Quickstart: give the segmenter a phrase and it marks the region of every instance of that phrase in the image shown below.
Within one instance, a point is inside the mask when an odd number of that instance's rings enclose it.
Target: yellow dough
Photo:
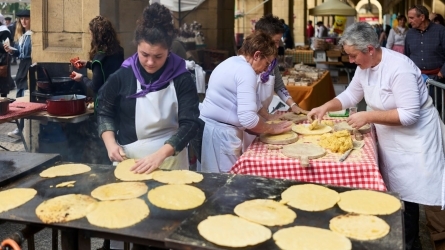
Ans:
[[[301,124],[297,125],[294,125],[292,128],[293,131],[299,134],[306,135],[321,135],[327,133],[328,133],[333,129],[329,126],[328,126],[321,124],[315,129],[311,130],[307,127],[309,127],[309,125]]]
[[[346,212],[362,214],[379,215],[386,215],[391,214],[395,212],[401,208],[401,201],[395,197],[391,195],[375,191],[365,190],[355,190],[351,191],[340,193],[340,200],[338,203],[339,207]]]
[[[156,206],[162,208],[172,210],[185,210],[194,208],[199,206],[203,204],[206,198],[204,192],[197,188],[192,186],[186,185],[164,185],[153,189],[148,192],[148,198],[151,203]]]
[[[294,227],[286,228],[278,230],[273,236],[274,241],[281,249],[286,250],[304,249],[311,250],[311,249],[316,250],[328,249],[331,250],[352,250],[352,245],[350,240],[344,236],[335,232],[326,229],[304,226],[296,226]]]
[[[320,126],[319,122],[318,120],[314,120],[310,125],[309,123],[308,129],[310,130],[314,130],[319,128]]]
[[[55,223],[66,222],[81,218],[87,215],[89,205],[98,202],[91,197],[86,195],[76,194],[69,194],[67,195],[59,196],[45,201],[38,206],[35,211],[37,216],[42,222],[47,223]]]
[[[113,183],[101,186],[98,187],[91,192],[91,196],[95,198],[103,201],[108,200],[118,200],[131,199],[136,198],[144,194],[149,190],[146,184],[141,182],[121,182],[119,183]]]
[[[348,214],[337,216],[330,220],[329,228],[333,231],[339,233],[347,237],[358,240],[373,240],[381,238],[387,235],[390,231],[390,227],[385,221],[378,217],[371,215]]]
[[[74,187],[74,185],[76,181],[66,181],[68,182],[63,182],[56,185],[56,188],[67,187]]]
[[[301,185],[295,185],[290,187],[284,191],[281,195],[282,200],[281,202],[293,207],[306,211],[322,211],[331,208],[340,200],[340,196],[337,192],[333,190],[319,185],[309,184],[303,184]]]
[[[347,151],[353,147],[353,141],[350,134],[347,130],[343,130],[337,132],[321,135],[319,143],[319,145],[326,149],[329,149],[331,152],[336,153],[343,153]]]
[[[253,222],[267,226],[279,226],[288,224],[293,222],[297,216],[295,212],[290,209],[286,206],[278,202],[273,200],[263,199],[257,199],[253,200],[249,200],[237,205],[234,210],[235,214],[243,218]]]
[[[123,181],[134,181],[149,180],[153,178],[153,172],[149,174],[137,174],[130,171],[130,168],[135,165],[135,159],[128,159],[119,163],[116,167],[114,173],[116,178],[117,178]]]
[[[42,177],[51,178],[59,176],[70,176],[80,174],[91,171],[90,167],[84,164],[61,164],[63,165],[54,166],[47,169],[41,172],[40,175]]]
[[[298,139],[298,135],[295,133],[291,131],[286,132],[281,134],[271,135],[273,134],[262,134],[260,135],[260,139],[263,143],[272,144],[279,144],[279,145],[283,144],[287,144],[296,142]]]
[[[3,191],[0,192],[0,213],[3,212],[16,208],[24,204],[33,198],[37,193],[38,192],[34,189],[30,188],[14,188]]]
[[[272,235],[271,230],[263,226],[246,220],[230,214],[223,214],[225,215],[210,216],[198,224],[198,228],[199,234],[207,240],[220,246],[233,247],[243,247],[256,245],[270,239]]]
[[[266,134],[265,137],[266,137],[270,140],[282,140],[291,139],[296,137],[296,134],[294,132],[290,131],[289,131],[282,134],[273,135],[271,134]]]
[[[169,171],[157,171],[153,173],[153,179],[160,182],[168,184],[186,184],[197,183],[203,180],[203,176],[202,174],[187,170],[173,170]]]
[[[108,201],[104,201],[98,202],[90,206],[88,209],[90,211],[87,216],[88,221],[93,225],[100,227],[109,228],[111,229],[128,227],[134,225],[139,222],[146,218],[149,214],[149,209],[146,203],[142,199],[137,198],[133,199],[121,200]]]

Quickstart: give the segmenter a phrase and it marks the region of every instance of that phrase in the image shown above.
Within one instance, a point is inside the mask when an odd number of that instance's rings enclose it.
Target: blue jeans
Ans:
[[[23,97],[24,95],[24,93],[25,89],[17,89],[16,98]]]

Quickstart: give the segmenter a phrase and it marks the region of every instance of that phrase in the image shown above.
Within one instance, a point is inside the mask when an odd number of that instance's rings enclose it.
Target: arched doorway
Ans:
[[[358,2],[355,8],[358,14],[358,20],[360,20],[360,17],[364,17],[364,18],[368,17],[372,17],[376,15],[378,16],[378,23],[382,23],[383,20],[382,15],[382,7],[378,0],[362,0]],[[360,10],[365,9],[366,9],[367,6],[370,1],[371,7],[371,12],[365,13],[361,13],[364,12]]]

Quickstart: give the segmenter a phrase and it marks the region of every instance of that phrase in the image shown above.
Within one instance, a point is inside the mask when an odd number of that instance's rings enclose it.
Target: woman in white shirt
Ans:
[[[276,124],[267,124],[264,119],[260,118],[257,113],[261,106],[261,101],[258,97],[257,90],[258,86],[257,75],[267,69],[276,56],[277,50],[275,43],[269,35],[261,32],[256,32],[245,39],[237,56],[230,57],[218,65],[213,71],[210,77],[206,96],[200,108],[200,118],[205,122],[202,140],[201,171],[206,172],[228,172],[241,154],[243,143],[243,131],[247,130],[258,134],[263,133],[278,134],[291,130],[292,122],[283,122]]]
[[[409,58],[397,52],[380,47],[377,35],[370,24],[363,22],[358,22],[347,28],[339,42],[349,57],[350,62],[358,65],[354,77],[346,90],[334,99],[310,111],[307,117],[312,117],[320,120],[328,111],[335,111],[354,106],[364,97],[366,102],[372,111],[354,113],[346,121],[354,128],[359,128],[367,123],[374,123],[378,139],[379,164],[381,173],[388,190],[399,194],[404,203],[405,239],[407,249],[412,249],[414,242],[419,240],[418,234],[419,226],[419,204],[434,206],[443,205],[443,170],[445,163],[444,146],[445,142],[444,138],[445,128],[429,95],[419,69]]]
[[[398,26],[390,30],[387,40],[386,48],[388,48],[398,52],[404,54],[404,47],[406,34],[408,30],[406,26],[406,24],[407,20],[405,15],[399,15],[397,18],[398,22]]]

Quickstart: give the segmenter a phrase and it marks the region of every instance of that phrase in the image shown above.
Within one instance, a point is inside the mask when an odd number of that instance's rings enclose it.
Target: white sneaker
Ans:
[[[16,139],[21,139],[20,135],[19,134],[19,130],[16,128],[14,131],[7,133],[8,136]]]

